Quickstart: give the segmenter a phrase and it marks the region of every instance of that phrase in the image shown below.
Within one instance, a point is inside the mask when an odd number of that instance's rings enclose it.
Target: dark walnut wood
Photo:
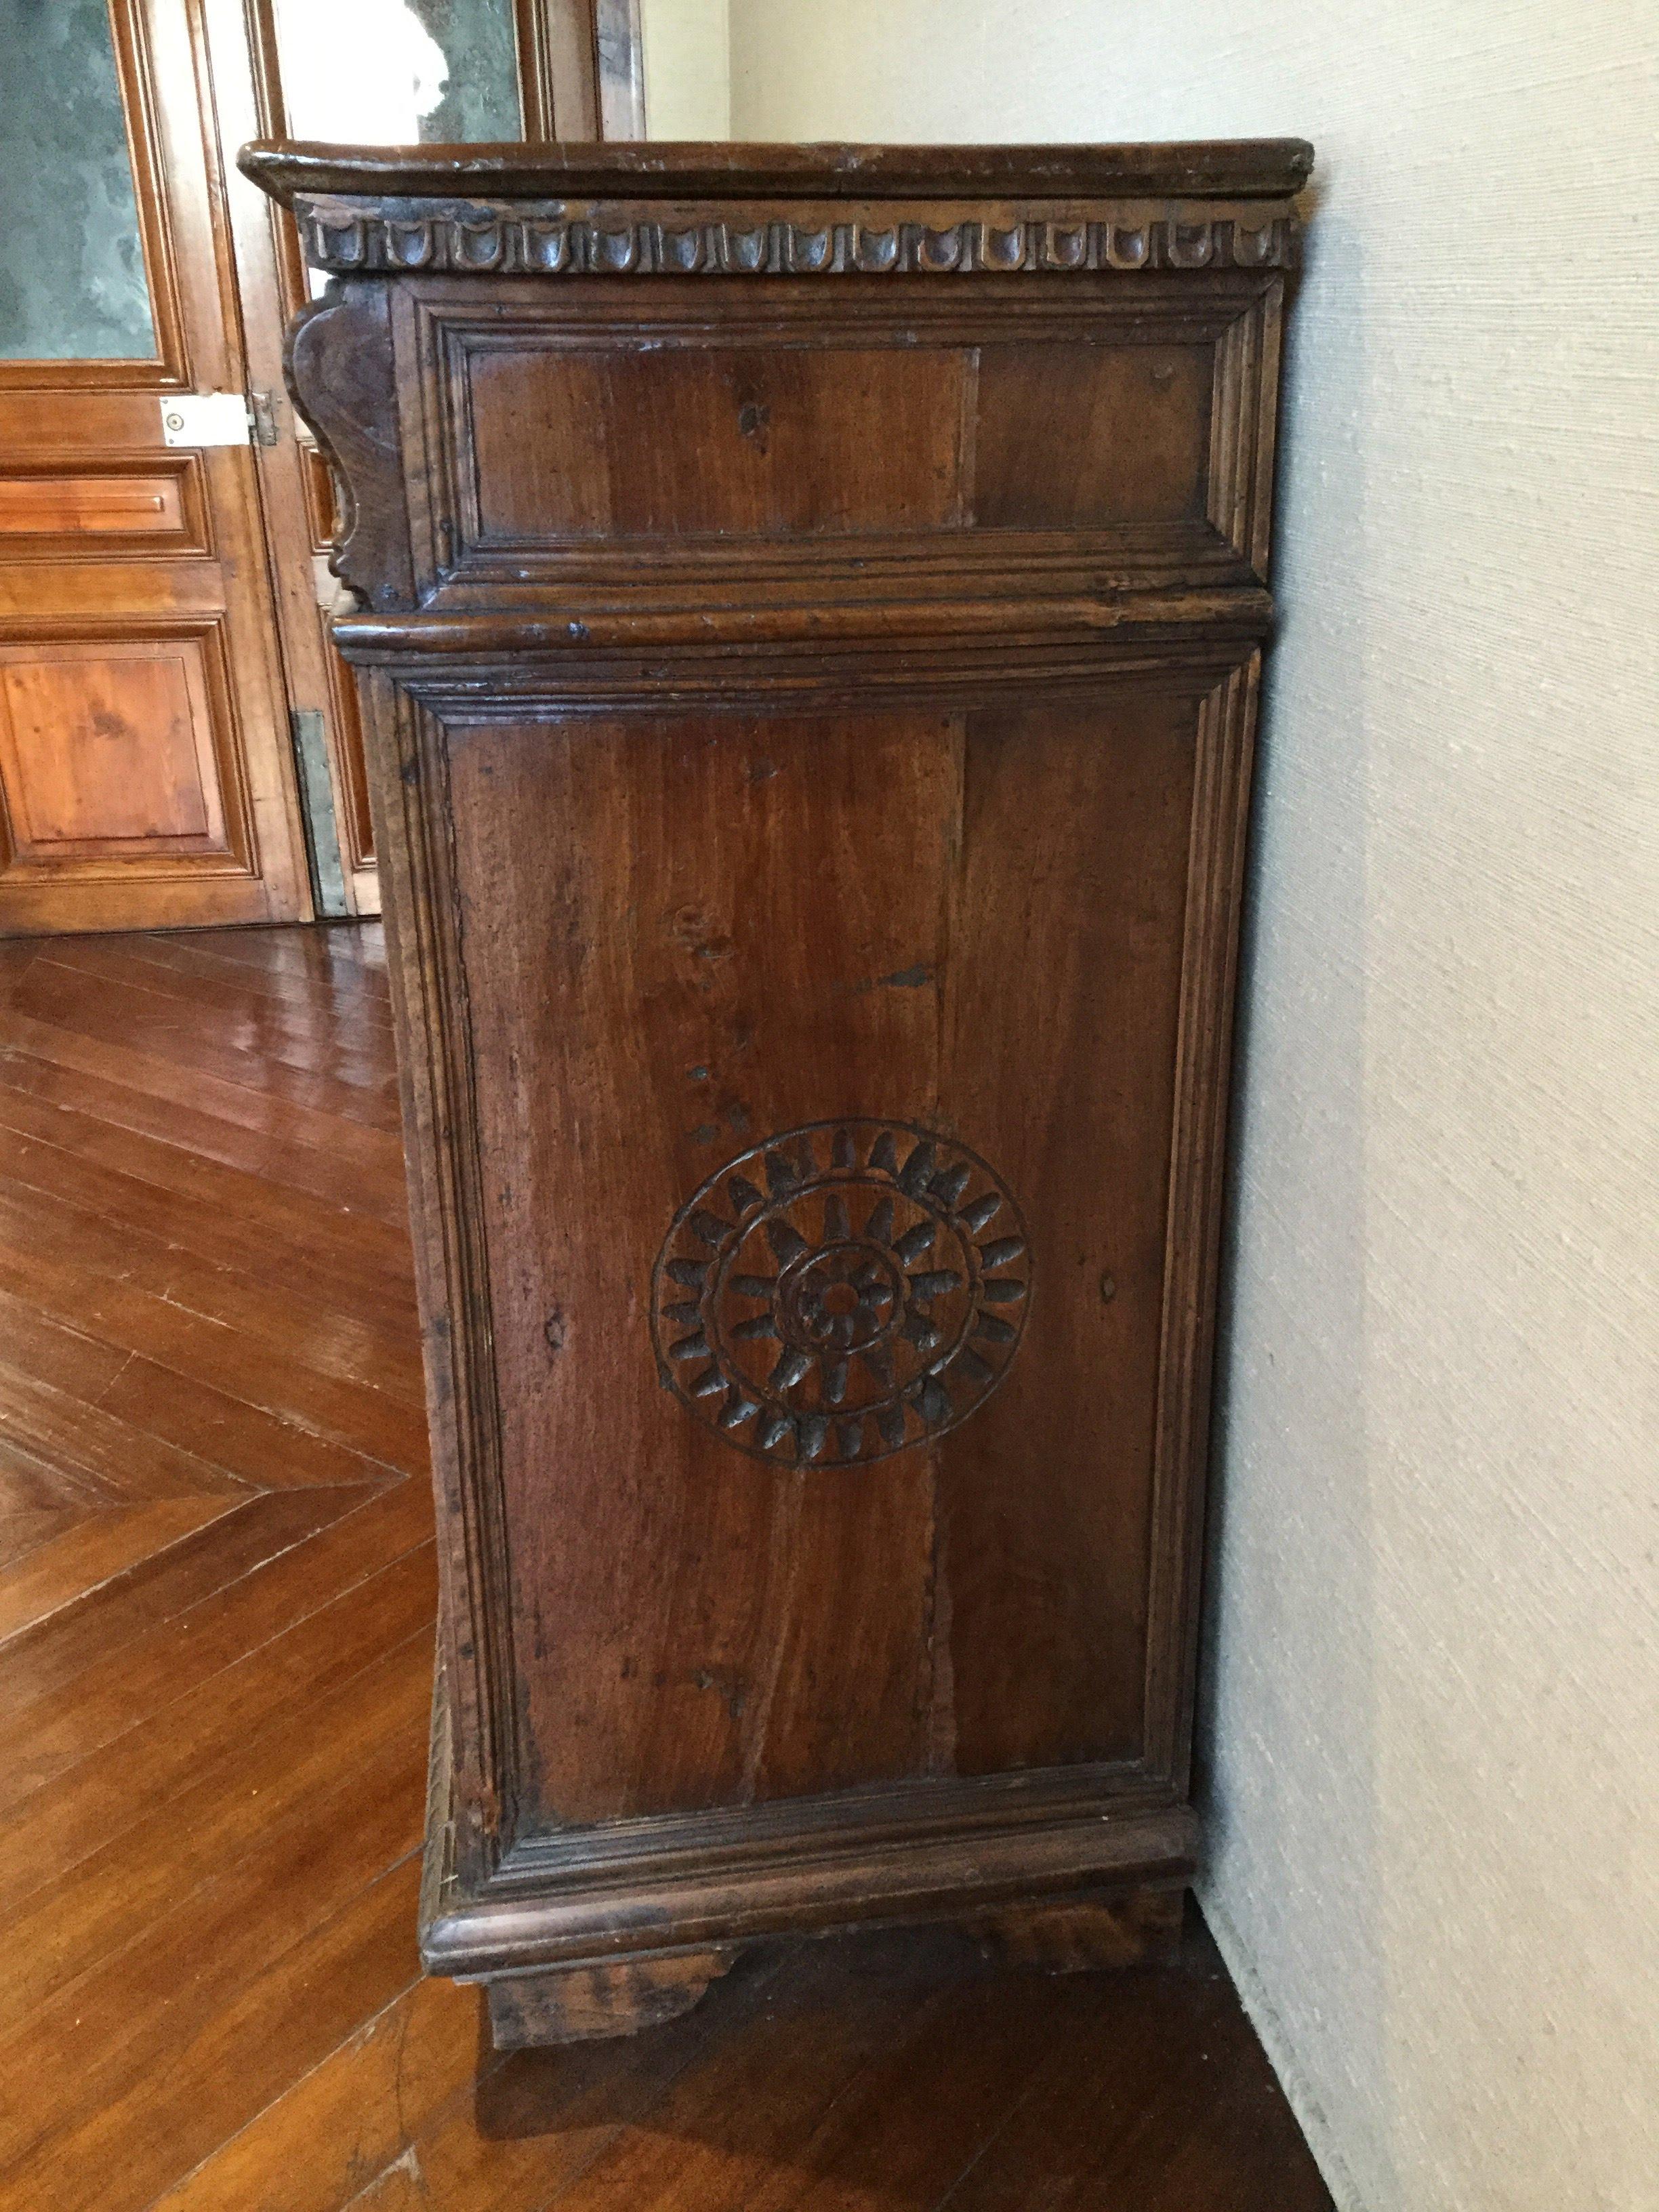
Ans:
[[[762,1935],[946,1917],[1062,1966],[1143,1954],[1165,1941],[1199,1843],[1187,1792],[1193,1662],[1234,958],[1267,572],[1279,326],[1308,148],[1277,143],[1155,149],[250,148],[243,167],[296,213],[310,257],[337,280],[293,332],[295,395],[345,482],[339,567],[364,604],[336,633],[362,678],[389,913],[445,1574],[423,1952],[431,1970],[487,1982],[502,2040],[552,2039],[661,2018]]]
[[[608,2038],[662,2024],[689,2010],[733,1961],[732,1951],[704,1951],[685,1954],[644,1954],[612,1964],[494,1977],[487,1984],[492,2039],[499,2050]]]

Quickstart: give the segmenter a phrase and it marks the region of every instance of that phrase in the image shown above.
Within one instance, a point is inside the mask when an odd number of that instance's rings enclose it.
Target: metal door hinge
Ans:
[[[252,420],[247,398],[239,392],[167,395],[159,402],[164,441],[168,447],[205,447],[245,445],[249,442]]]
[[[167,446],[195,448],[242,445],[251,441],[263,448],[276,447],[280,439],[277,396],[269,392],[255,391],[248,393],[224,392],[170,395],[160,402],[163,440]]]

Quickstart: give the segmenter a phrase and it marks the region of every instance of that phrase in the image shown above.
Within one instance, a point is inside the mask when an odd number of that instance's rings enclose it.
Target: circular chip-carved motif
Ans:
[[[700,1419],[747,1452],[788,1463],[872,1461],[944,1434],[974,1412],[1000,1381],[1018,1348],[1029,1302],[1031,1273],[1025,1230],[1014,1199],[981,1158],[958,1144],[903,1123],[858,1120],[814,1124],[770,1139],[728,1164],[693,1194],[672,1224],[654,1273],[652,1325],[663,1379]]]

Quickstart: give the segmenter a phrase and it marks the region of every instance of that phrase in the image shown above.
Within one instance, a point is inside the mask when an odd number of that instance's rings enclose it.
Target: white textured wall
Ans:
[[[720,139],[732,136],[727,0],[641,0],[647,134],[653,139],[689,140]]]
[[[1285,611],[1267,701],[1249,965],[1211,1679],[1212,1914],[1338,2194],[1371,2212],[1653,2212],[1659,2204],[1659,1946],[1655,1912],[1659,1698],[1656,1642],[1655,1165],[1659,983],[1656,591],[1656,13],[1649,0],[731,0],[733,127],[740,137],[1040,139],[1304,134],[1318,144],[1317,202],[1290,363],[1278,583]]]

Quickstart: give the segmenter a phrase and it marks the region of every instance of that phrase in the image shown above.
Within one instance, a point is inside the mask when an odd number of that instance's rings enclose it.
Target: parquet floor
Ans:
[[[749,1956],[688,2020],[625,2042],[497,2058],[475,1992],[418,1978],[413,1943],[434,1587],[426,1455],[382,947],[370,927],[0,944],[0,2204],[8,2212],[1322,2212],[1330,2203],[1201,1927],[1173,1969],[1065,1979],[990,1969],[953,1936],[771,1947]]]

